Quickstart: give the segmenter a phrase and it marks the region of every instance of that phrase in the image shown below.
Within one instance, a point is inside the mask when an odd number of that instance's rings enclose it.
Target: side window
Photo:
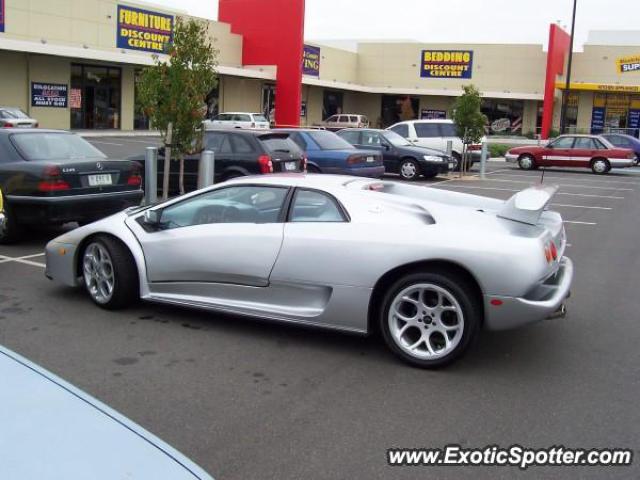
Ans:
[[[416,132],[417,138],[436,138],[441,136],[439,125],[435,123],[415,123],[414,125]]]
[[[338,118],[338,123],[348,123],[348,116],[342,115],[341,114]]]
[[[232,117],[228,114],[219,114],[216,118],[215,116],[215,120],[220,121],[230,121]]]
[[[243,114],[239,114],[234,116],[234,121],[247,122],[251,122],[251,118],[249,115]]]
[[[586,137],[577,137],[574,144],[574,149],[581,149],[592,150],[597,148],[593,139]]]
[[[318,191],[302,190],[298,190],[296,193],[290,215],[290,221],[299,223],[310,222],[321,222],[325,223],[334,222],[345,222],[345,219],[335,200],[327,194]]]
[[[308,151],[308,145],[306,141],[303,136],[298,133],[293,133],[290,138],[304,151]]]
[[[227,153],[231,153],[231,148],[229,140],[228,135],[224,133],[210,133],[206,135],[205,142],[205,149],[211,150],[218,154]]]
[[[188,227],[197,225],[214,224],[243,223],[263,224],[268,223],[278,223],[288,189],[275,187],[237,186],[211,191],[170,206],[164,209],[161,216],[161,225],[163,230]]]
[[[244,154],[249,153],[253,153],[254,149],[252,145],[249,140],[244,137],[240,135],[234,135],[231,137],[232,141],[232,145],[234,153]]]
[[[366,131],[362,134],[363,138],[362,143],[363,145],[374,146],[380,146],[381,142],[381,137],[379,133],[377,132],[366,132]]]
[[[409,132],[408,125],[406,124],[401,124],[390,128],[390,130],[396,133],[404,138],[408,138],[409,136]]]
[[[556,140],[557,141],[552,142],[549,146],[555,149],[568,149],[572,148],[574,141],[574,137],[561,137]]]
[[[446,137],[457,137],[457,131],[455,125],[450,123],[442,123],[439,125],[440,129],[441,136]]]
[[[623,147],[631,147],[632,145],[631,141],[624,137],[614,135],[606,138],[608,138],[608,139],[613,145]]]
[[[349,122],[352,123],[358,123],[358,117],[356,116],[349,116]]]
[[[325,121],[328,123],[333,123],[337,122],[337,115],[336,117],[335,115],[330,117]]]
[[[604,150],[610,148],[604,144],[604,143],[597,139],[595,139],[593,140],[596,149]],[[631,146],[631,142],[629,142],[629,146]],[[625,139],[623,140],[627,141],[629,140]]]
[[[342,131],[339,135],[345,140],[350,143],[354,145],[356,145],[360,144],[360,132],[356,130],[351,130],[347,131]]]

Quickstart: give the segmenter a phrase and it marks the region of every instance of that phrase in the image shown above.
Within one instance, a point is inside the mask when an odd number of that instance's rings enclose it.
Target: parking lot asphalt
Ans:
[[[639,478],[640,399],[640,299],[637,294],[640,268],[640,168],[599,177],[583,171],[546,170],[544,182],[561,186],[552,206],[563,214],[570,245],[566,253],[575,261],[576,275],[568,317],[509,332],[485,333],[461,361],[441,371],[421,371],[398,362],[376,337],[366,338],[147,304],[116,313],[98,310],[82,291],[57,286],[44,278],[42,248],[59,230],[38,232],[21,245],[0,247],[0,343],[53,371],[147,428],[200,464],[217,479],[224,479],[541,478]],[[453,443],[468,447],[524,445],[538,448],[559,445],[588,448],[623,447],[635,449],[635,464],[630,467],[535,467],[523,472],[513,467],[388,467],[385,450],[394,447],[441,447]],[[433,187],[505,199],[539,179],[542,172],[523,172],[503,163],[492,163],[486,180],[442,180]],[[123,144],[111,138],[103,142]]]
[[[110,158],[117,159],[125,159],[131,156],[137,156],[145,153],[145,149],[150,146],[159,147],[162,143],[159,137],[91,137],[84,138],[104,153]]]

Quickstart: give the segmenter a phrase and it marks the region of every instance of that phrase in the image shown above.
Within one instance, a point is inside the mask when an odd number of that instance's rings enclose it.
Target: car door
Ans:
[[[571,166],[589,168],[591,163],[591,160],[599,155],[598,147],[592,138],[588,137],[576,137],[572,150],[572,156],[570,164]]]
[[[384,139],[380,132],[375,131],[363,130],[361,136],[361,143],[356,147],[378,152],[382,155],[385,168],[386,171],[391,172],[397,171],[398,163],[397,155],[392,145]]]
[[[147,269],[146,274],[152,293],[212,296],[218,289],[217,285],[227,285],[265,287],[269,284],[269,276],[281,249],[284,229],[283,212],[289,189],[284,187],[238,185],[224,187],[188,197],[159,210],[159,224],[150,227],[139,217],[135,220],[129,219],[127,223],[135,234],[143,250]]]
[[[547,145],[542,154],[541,161],[541,166],[558,166],[563,167],[571,166],[573,151],[572,147],[574,143],[575,137],[569,136],[563,136],[565,137],[560,137]]]

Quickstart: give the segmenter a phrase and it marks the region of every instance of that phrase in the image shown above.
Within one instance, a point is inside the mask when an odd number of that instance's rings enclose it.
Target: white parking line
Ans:
[[[591,222],[573,221],[565,221],[562,223],[569,224],[588,225],[592,226],[597,225],[597,223]]]
[[[481,190],[503,191],[508,192],[519,192],[522,190],[507,189],[503,188],[483,187],[478,186],[456,185],[447,185],[448,188],[474,189]],[[613,196],[596,195],[588,194],[573,193],[563,192],[557,192],[556,195],[577,196],[581,197],[610,199],[623,200],[625,197]],[[432,186],[434,187],[438,187],[438,183]]]
[[[560,187],[581,188],[595,189],[602,190],[608,190],[631,191],[635,191],[635,189],[629,188],[611,187],[607,187],[588,185],[566,184],[559,184]],[[509,180],[492,178],[486,181],[509,183],[534,184],[540,182],[531,182],[519,180]]]
[[[614,209],[609,207],[592,206],[574,205],[564,204],[560,204],[555,203],[549,205],[552,206],[556,207],[573,208],[592,209],[610,211]]]
[[[37,254],[20,257],[15,258],[2,255],[0,255],[0,264],[7,263],[14,263],[12,262],[43,268],[47,267],[45,264],[28,260],[30,258],[34,258],[39,257],[44,255],[44,253],[40,253],[42,254]]]

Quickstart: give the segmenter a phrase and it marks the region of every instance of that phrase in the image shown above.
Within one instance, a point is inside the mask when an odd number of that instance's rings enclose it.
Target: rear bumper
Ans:
[[[132,206],[139,205],[144,195],[142,190],[94,194],[51,197],[21,196],[7,196],[7,200],[15,210],[18,221],[24,224],[57,224],[78,221],[91,221],[111,215]]]
[[[490,295],[485,295],[484,301],[485,305],[485,327],[490,330],[505,330],[515,328],[549,318],[556,318],[564,316],[566,312],[564,305],[565,300],[570,296],[570,290],[574,273],[573,262],[565,256],[561,261],[556,274],[533,288],[530,294],[524,297],[506,297]],[[500,305],[492,305],[497,300],[502,301]]]
[[[354,176],[373,178],[382,178],[385,173],[385,166],[374,166],[372,167],[346,168],[324,168],[322,172],[329,174],[347,175]]]

